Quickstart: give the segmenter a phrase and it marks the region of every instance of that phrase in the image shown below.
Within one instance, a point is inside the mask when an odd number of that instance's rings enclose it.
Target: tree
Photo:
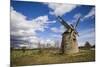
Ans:
[[[39,53],[41,53],[42,52],[41,45],[40,41],[39,43],[38,41],[38,45]]]
[[[95,44],[91,47],[94,48],[95,48]]]
[[[26,47],[24,45],[22,48],[23,53],[25,53],[25,51]]]
[[[55,42],[55,48],[59,48],[59,41],[57,39]]]
[[[91,44],[87,41],[86,40],[85,47],[86,48],[91,48]]]

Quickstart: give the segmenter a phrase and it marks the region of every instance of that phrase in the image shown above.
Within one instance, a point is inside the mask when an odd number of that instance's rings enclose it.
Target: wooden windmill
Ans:
[[[75,26],[71,25],[73,24],[70,25],[66,22],[59,16],[57,18],[62,25],[66,28],[66,30],[62,35],[61,49],[61,53],[64,54],[65,53],[70,54],[71,53],[75,53],[79,52],[77,39],[76,36],[78,35],[78,31],[77,33],[76,29],[79,23],[80,19],[80,16],[78,19]]]

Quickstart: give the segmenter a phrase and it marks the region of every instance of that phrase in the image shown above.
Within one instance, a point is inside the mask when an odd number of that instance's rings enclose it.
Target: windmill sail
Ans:
[[[59,15],[57,18],[64,27],[68,29],[71,28]]]
[[[75,30],[78,25],[80,20],[80,17],[79,17],[76,23],[75,28]]]

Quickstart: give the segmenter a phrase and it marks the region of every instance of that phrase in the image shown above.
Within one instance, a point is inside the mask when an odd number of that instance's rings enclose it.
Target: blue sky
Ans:
[[[30,43],[40,41],[43,43],[44,42],[49,42],[53,43],[53,42],[58,40],[60,43],[61,39],[61,35],[64,31],[65,30],[61,24],[57,21],[56,16],[60,16],[69,24],[75,24],[76,20],[77,22],[77,17],[80,16],[81,16],[81,19],[79,24],[77,28],[77,32],[78,31],[80,36],[76,38],[78,38],[79,47],[80,46],[81,46],[87,41],[89,41],[93,46],[95,42],[95,6],[84,5],[80,5],[66,4],[48,3],[38,2],[33,2],[17,1],[11,1],[11,38],[12,38],[11,40],[14,45],[16,42],[20,44],[25,43]],[[20,43],[22,41],[24,42]]]

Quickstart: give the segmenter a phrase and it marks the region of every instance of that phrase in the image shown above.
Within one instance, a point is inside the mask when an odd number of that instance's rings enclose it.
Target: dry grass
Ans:
[[[22,50],[12,50],[11,55],[11,65],[15,65],[19,66],[26,65],[30,65],[45,64],[54,64],[63,63],[67,63],[82,62],[86,62],[95,61],[95,50],[81,50],[80,48],[80,52],[75,54],[69,54],[71,55],[66,54],[60,55],[59,53],[55,53],[59,51],[55,51],[51,52],[53,51],[43,50],[42,53],[38,53],[38,51],[36,50],[26,50],[25,54],[24,52],[23,54]]]

